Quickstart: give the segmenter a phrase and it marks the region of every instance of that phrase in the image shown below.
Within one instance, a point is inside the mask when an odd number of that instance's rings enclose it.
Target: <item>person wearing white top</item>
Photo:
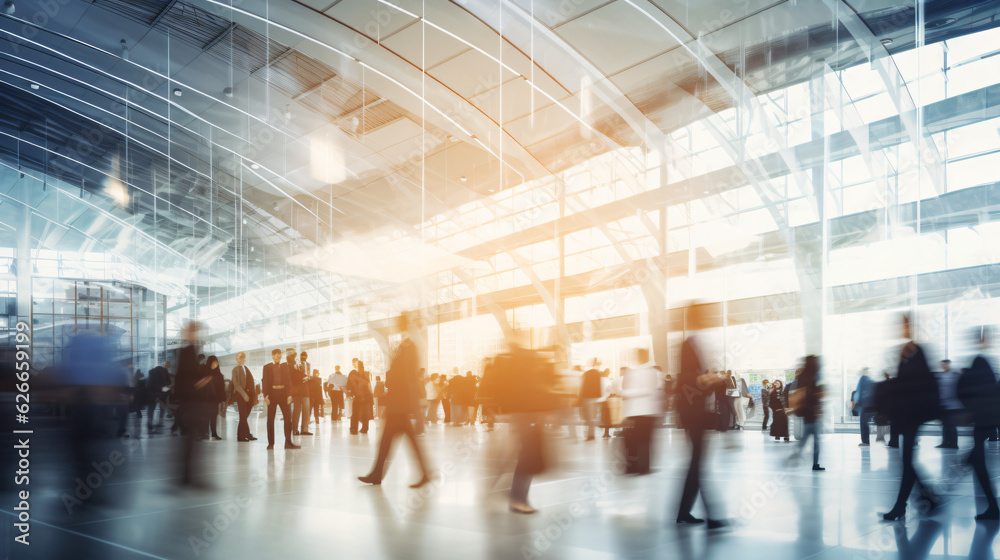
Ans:
[[[441,390],[438,381],[439,374],[433,372],[425,383],[425,389],[427,405],[427,409],[425,416],[427,423],[432,424],[436,423],[438,416],[437,412],[441,398]]]
[[[648,474],[650,470],[652,431],[656,419],[662,412],[661,392],[658,388],[659,378],[657,371],[649,361],[649,351],[645,349],[635,349],[636,366],[625,371],[622,381],[623,417],[627,418],[632,427],[632,449],[635,455],[635,465],[631,471],[640,474]]]

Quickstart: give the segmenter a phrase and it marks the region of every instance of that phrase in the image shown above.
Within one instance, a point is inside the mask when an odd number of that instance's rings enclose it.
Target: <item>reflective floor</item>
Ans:
[[[961,461],[972,440],[964,437],[959,451],[934,450],[938,436],[923,436],[917,459],[945,499],[945,506],[930,518],[921,517],[912,506],[906,523],[880,523],[878,513],[889,510],[898,487],[899,452],[880,443],[859,449],[857,434],[826,434],[821,461],[828,470],[814,475],[807,461],[793,468],[786,463],[796,444],[772,441],[757,430],[711,435],[707,474],[711,499],[724,507],[732,527],[716,531],[674,524],[680,486],[686,471],[687,446],[681,430],[658,430],[655,473],[639,478],[621,475],[615,461],[616,439],[585,442],[561,429],[552,440],[551,469],[532,484],[530,500],[540,513],[528,516],[508,513],[505,501],[510,475],[496,479],[495,472],[505,467],[505,431],[435,425],[421,438],[441,480],[419,491],[407,487],[418,478],[407,446],[398,446],[383,485],[366,487],[354,478],[370,469],[378,432],[350,436],[346,422],[322,421],[311,436],[296,437],[303,449],[267,451],[263,418],[251,417],[252,432],[263,439],[250,443],[235,443],[235,414],[229,416],[222,442],[205,442],[199,463],[210,489],[181,491],[175,484],[177,438],[165,435],[108,441],[108,463],[98,462],[85,484],[97,489],[64,489],[65,467],[59,447],[36,439],[32,459],[31,546],[12,545],[11,523],[4,523],[6,557],[21,558],[346,558],[511,558],[720,558],[994,558],[997,524],[975,523],[973,515],[985,507]],[[991,472],[1000,474],[1000,448],[991,447],[987,455]],[[10,517],[14,500],[5,495],[2,509]]]

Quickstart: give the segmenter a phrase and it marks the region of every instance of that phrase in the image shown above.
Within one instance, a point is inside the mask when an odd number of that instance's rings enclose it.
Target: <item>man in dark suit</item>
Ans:
[[[398,318],[397,327],[404,337],[392,359],[390,367],[386,374],[386,420],[375,464],[369,474],[358,478],[363,482],[371,484],[380,484],[391,444],[397,435],[402,435],[410,439],[423,476],[419,481],[411,485],[411,488],[420,488],[432,480],[415,434],[411,417],[419,413],[421,395],[425,392],[418,373],[419,358],[416,346],[408,337],[408,323],[405,314]]]
[[[256,401],[254,378],[248,367],[243,364],[247,355],[243,352],[239,352],[236,356],[237,364],[232,371],[232,379],[236,403],[239,413],[237,436],[237,441],[242,442],[250,441],[258,439],[249,432],[248,417],[252,408]]]
[[[147,429],[151,433],[160,428],[165,414],[167,405],[166,402],[168,392],[163,389],[168,389],[171,384],[169,369],[171,365],[171,361],[166,361],[162,366],[158,366],[150,370],[147,384],[147,388],[149,396],[147,407]],[[158,419],[155,423],[153,417],[158,403],[161,411]]]
[[[297,449],[301,447],[293,443],[292,438],[291,421],[292,417],[290,407],[292,400],[290,393],[291,381],[287,368],[281,362],[281,349],[273,349],[272,354],[272,363],[264,365],[262,380],[262,390],[267,408],[268,449],[274,449],[274,423],[277,410],[280,406],[283,416],[285,443],[285,449]]]

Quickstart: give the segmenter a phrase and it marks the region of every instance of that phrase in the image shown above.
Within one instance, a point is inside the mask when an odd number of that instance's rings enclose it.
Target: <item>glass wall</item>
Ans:
[[[254,4],[146,2],[141,6],[98,0],[92,10],[133,33],[104,40],[80,36],[67,52],[62,30],[81,26],[29,25],[4,60],[0,86],[16,116],[0,128],[1,270],[9,260],[6,297],[30,302],[38,348],[57,348],[56,325],[94,321],[129,333],[132,352],[163,335],[169,349],[184,321],[197,318],[209,326],[206,351],[226,358],[243,349],[258,368],[274,347],[307,349],[323,375],[359,356],[371,371],[384,371],[398,334],[391,319],[403,310],[420,310],[422,358],[431,372],[468,371],[521,331],[534,346],[555,346],[565,369],[599,358],[613,371],[628,364],[629,348],[647,346],[664,371],[676,374],[684,303],[695,299],[716,303],[709,363],[754,381],[792,371],[805,354],[821,354],[835,421],[851,420],[846,404],[860,370],[892,371],[899,336],[895,317],[908,310],[932,361],[970,359],[969,330],[996,317],[992,298],[1000,256],[995,170],[1000,159],[999,17],[993,3],[901,3],[857,11],[819,0],[772,4],[730,3],[610,2],[590,10],[569,2],[463,2],[403,7],[392,2]],[[110,295],[93,302],[67,296],[66,286],[88,280],[104,281]],[[24,306],[9,305],[6,326],[30,313]],[[146,310],[125,315],[127,301]]]

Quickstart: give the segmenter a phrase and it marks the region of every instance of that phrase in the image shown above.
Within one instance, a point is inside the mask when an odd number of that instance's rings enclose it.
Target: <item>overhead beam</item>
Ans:
[[[159,12],[150,25],[151,28],[154,28],[169,11],[174,7],[178,0],[170,0],[170,2]]]
[[[231,22],[227,28],[216,36],[210,41],[202,48],[202,52],[206,52],[210,50],[220,42],[234,30],[237,25],[235,22]]]

